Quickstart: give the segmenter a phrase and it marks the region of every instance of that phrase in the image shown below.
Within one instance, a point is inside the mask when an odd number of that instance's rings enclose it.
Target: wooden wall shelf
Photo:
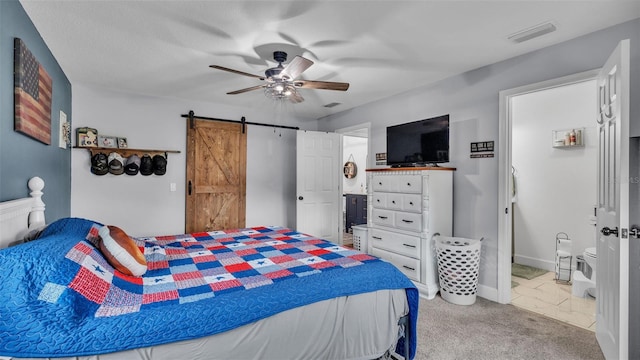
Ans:
[[[90,152],[92,157],[98,153],[104,153],[107,155],[112,152],[116,152],[126,158],[134,154],[140,157],[146,154],[150,155],[152,157],[158,154],[167,157],[169,153],[180,153],[180,151],[174,150],[148,149],[122,148],[115,148],[93,147],[82,147],[74,146],[74,148],[81,149],[85,149]]]

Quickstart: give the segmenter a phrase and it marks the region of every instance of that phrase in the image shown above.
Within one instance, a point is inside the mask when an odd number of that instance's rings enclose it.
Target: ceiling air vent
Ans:
[[[324,105],[324,107],[329,108],[331,108],[342,104],[337,102],[334,102]]]
[[[508,36],[508,39],[514,42],[519,43],[553,32],[557,29],[555,25],[549,21],[514,33]]]

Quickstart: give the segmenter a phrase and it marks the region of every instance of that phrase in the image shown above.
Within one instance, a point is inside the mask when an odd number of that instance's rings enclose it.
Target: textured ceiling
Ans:
[[[203,1],[38,1],[20,0],[23,6],[72,83],[96,86],[149,95],[221,103],[270,111],[282,107],[297,115],[315,119],[410,90],[454,75],[563,41],[619,23],[640,17],[640,1],[522,1],[518,0],[486,1]],[[305,89],[299,90],[306,101],[299,104],[278,104],[264,96],[261,90],[230,96],[227,92],[261,84],[261,80],[209,68],[214,64],[262,76],[265,69],[276,65],[272,59],[274,50],[285,50],[291,59],[298,54],[316,62],[300,78],[310,80],[349,82],[351,86],[347,92]],[[523,43],[514,43],[507,39],[507,35],[550,20],[557,26],[557,31]],[[330,109],[323,106],[335,102],[341,104]]]

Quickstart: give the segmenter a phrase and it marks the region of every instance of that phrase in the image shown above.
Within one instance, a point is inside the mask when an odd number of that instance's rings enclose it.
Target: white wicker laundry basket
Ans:
[[[455,237],[435,236],[436,241],[437,261],[439,276],[440,291],[442,298],[449,302],[460,305],[470,305],[475,303],[477,290],[481,248],[481,239],[471,239]]]

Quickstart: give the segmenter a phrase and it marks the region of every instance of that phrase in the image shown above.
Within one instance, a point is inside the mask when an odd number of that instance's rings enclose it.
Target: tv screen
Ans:
[[[408,123],[387,127],[387,164],[393,166],[421,166],[446,162],[449,162],[449,114],[437,117],[431,118]]]

